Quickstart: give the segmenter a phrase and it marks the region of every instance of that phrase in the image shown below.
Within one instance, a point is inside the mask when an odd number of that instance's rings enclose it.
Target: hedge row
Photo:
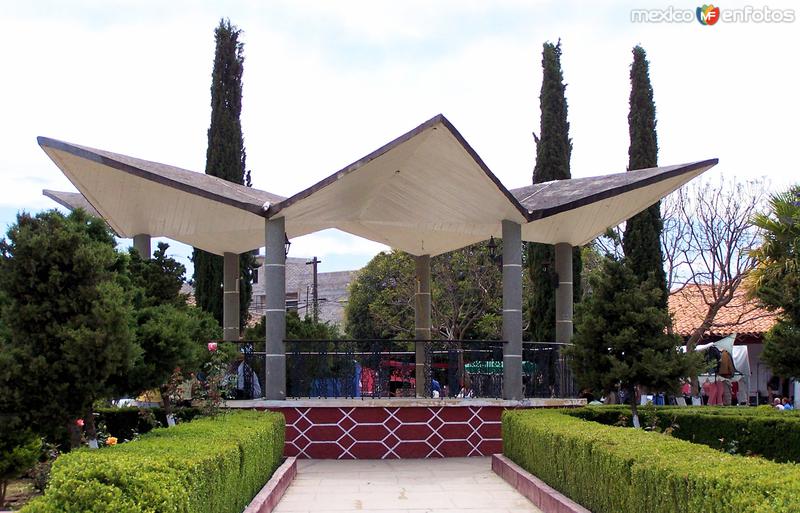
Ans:
[[[136,441],[98,450],[81,449],[58,458],[54,464],[49,485],[44,496],[32,502],[21,511],[25,513],[143,513],[239,513],[264,485],[280,463],[283,451],[285,423],[282,414],[259,412],[239,412],[222,415],[216,418],[205,418],[171,428],[156,429]]]
[[[157,421],[162,427],[167,425],[166,415],[163,408],[149,408],[126,407],[122,408],[101,408],[94,411],[98,416],[98,424],[103,422],[109,435],[122,440],[131,440],[136,433],[140,435],[151,431],[154,427],[152,420]],[[191,407],[182,407],[174,409],[173,413],[178,422],[188,422],[200,415],[200,409]]]
[[[793,464],[780,464],[761,459],[729,455],[701,446],[653,432],[603,425],[549,410],[516,410],[503,413],[503,431],[504,453],[519,465],[595,513],[703,513],[714,512],[737,513],[784,513],[800,511],[800,468]]]
[[[693,407],[651,407],[639,409],[643,425],[656,425],[663,430],[672,426],[672,436],[695,443],[703,444],[718,450],[745,455],[758,455],[777,462],[800,462],[800,416],[770,408],[747,408],[729,407],[725,408]],[[582,408],[570,411],[570,415],[608,425],[617,424],[622,416],[630,418],[630,408],[626,406],[602,406]]]

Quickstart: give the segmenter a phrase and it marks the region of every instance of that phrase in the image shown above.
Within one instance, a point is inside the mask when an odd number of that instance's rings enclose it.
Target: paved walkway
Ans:
[[[538,509],[492,471],[490,458],[486,457],[461,458],[390,460],[298,460],[298,475],[276,508],[274,513],[303,512],[329,512],[355,511],[389,513],[399,512],[428,513],[480,512],[507,513],[542,513]]]

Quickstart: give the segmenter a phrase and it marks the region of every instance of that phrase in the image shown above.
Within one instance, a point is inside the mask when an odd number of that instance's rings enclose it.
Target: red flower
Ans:
[[[79,418],[75,422],[77,426],[82,427],[84,426],[84,420]]]
[[[217,351],[218,347],[218,344],[215,342],[209,342],[208,345],[208,349],[210,352],[214,352]]]

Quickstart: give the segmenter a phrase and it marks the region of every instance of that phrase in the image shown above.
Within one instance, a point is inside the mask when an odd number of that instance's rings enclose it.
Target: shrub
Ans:
[[[10,432],[0,434],[0,509],[4,506],[7,487],[9,481],[23,474],[35,464],[41,450],[42,440],[29,431],[22,431],[18,433]]]
[[[503,415],[504,453],[514,461],[552,486],[595,513],[702,513],[716,511],[730,513],[783,513],[800,511],[800,470],[795,464],[779,464],[761,459],[727,455],[709,448],[648,431],[601,425],[549,410],[506,411]]]
[[[98,450],[81,449],[62,456],[54,463],[50,484],[44,496],[32,502],[21,511],[26,513],[77,512],[107,513],[169,512],[194,513],[239,513],[263,486],[280,463],[283,451],[285,422],[281,414],[258,412],[239,412],[212,418],[206,418],[167,429],[156,429],[136,441]]]
[[[642,425],[658,425],[662,430],[672,426],[671,436],[728,452],[746,455],[758,455],[777,462],[800,462],[800,416],[798,412],[778,410],[770,407],[763,408],[699,407],[658,407],[641,409]],[[570,411],[570,415],[608,425],[617,424],[621,416],[630,414],[625,406],[603,406],[582,408]]]

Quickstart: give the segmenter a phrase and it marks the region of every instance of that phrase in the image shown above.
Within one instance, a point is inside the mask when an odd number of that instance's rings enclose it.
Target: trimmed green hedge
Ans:
[[[226,414],[213,418],[205,418],[171,428],[156,429],[136,441],[98,450],[81,449],[62,456],[54,462],[50,483],[44,496],[32,502],[21,511],[25,513],[141,513],[240,513],[267,481],[281,462],[283,450],[285,422],[282,414],[252,411]]]
[[[663,430],[673,426],[672,436],[728,452],[745,455],[758,455],[777,462],[800,462],[800,415],[793,411],[784,412],[770,407],[761,408],[733,407],[644,407],[639,409],[642,425],[656,425]],[[630,417],[630,408],[626,406],[599,406],[571,410],[568,414],[607,425],[617,424],[621,416]]]
[[[504,454],[536,476],[595,513],[784,513],[800,511],[800,468],[794,464],[780,464],[761,459],[727,455],[709,448],[653,432],[608,426],[576,418],[559,411],[545,410],[518,410],[504,412],[502,421]]]

